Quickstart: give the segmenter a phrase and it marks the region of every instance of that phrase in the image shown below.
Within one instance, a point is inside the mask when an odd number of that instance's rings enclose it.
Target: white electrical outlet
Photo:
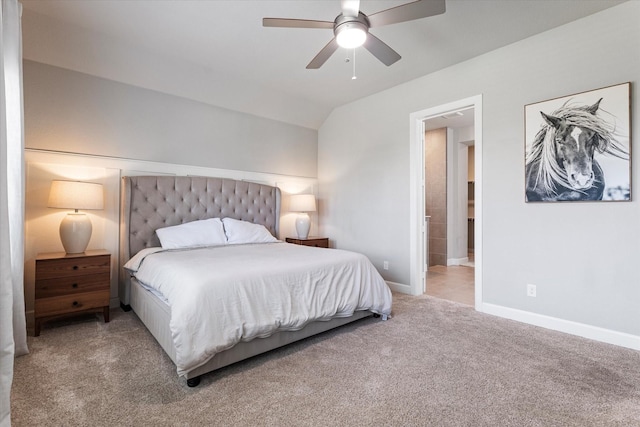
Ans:
[[[532,297],[536,297],[536,285],[532,284],[527,284],[527,296]]]
[[[383,264],[383,268],[384,270],[388,270],[389,268],[389,263],[388,261],[384,261]]]

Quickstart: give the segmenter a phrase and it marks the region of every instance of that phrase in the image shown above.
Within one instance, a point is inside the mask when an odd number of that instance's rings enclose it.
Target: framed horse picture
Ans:
[[[525,112],[525,201],[530,202],[589,201],[631,201],[631,133],[630,82],[526,105]]]

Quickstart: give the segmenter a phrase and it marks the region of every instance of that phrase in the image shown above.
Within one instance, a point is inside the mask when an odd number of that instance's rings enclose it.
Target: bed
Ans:
[[[201,375],[282,346],[372,315],[386,319],[391,313],[391,291],[366,257],[353,252],[293,245],[278,240],[281,192],[278,188],[267,185],[221,178],[161,176],[135,176],[122,178],[119,294],[122,307],[135,312],[176,366],[177,374],[184,377],[189,387],[198,385]],[[187,228],[195,230],[187,240],[222,232],[222,237],[193,246],[180,243]]]

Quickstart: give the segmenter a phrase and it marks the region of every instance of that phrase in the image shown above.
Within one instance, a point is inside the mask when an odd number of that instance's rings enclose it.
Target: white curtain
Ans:
[[[21,6],[17,0],[1,0],[0,55],[0,256],[0,426],[10,425],[10,394],[13,377],[14,356],[27,353],[23,279],[24,275],[24,192],[23,154],[24,140],[23,134],[21,18]]]

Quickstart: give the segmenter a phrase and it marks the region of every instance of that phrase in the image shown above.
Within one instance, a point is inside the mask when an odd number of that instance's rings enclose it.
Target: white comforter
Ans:
[[[316,248],[281,243],[234,245],[183,250],[144,249],[124,266],[138,281],[162,294],[171,306],[170,328],[176,351],[177,374],[182,375],[210,360],[216,353],[230,348],[239,342],[269,336],[277,331],[302,329],[310,321],[351,316],[356,310],[368,310],[386,316],[390,315],[392,298],[388,286],[367,258],[360,254],[341,250]]]

